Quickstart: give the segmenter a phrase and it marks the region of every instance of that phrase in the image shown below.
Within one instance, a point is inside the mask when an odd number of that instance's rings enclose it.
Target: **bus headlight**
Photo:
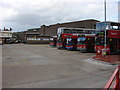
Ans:
[[[96,51],[99,53],[100,53],[100,50]]]

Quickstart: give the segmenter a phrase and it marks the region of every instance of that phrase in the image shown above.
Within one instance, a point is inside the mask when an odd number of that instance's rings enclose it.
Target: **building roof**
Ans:
[[[76,21],[63,23],[60,23],[49,25],[50,26],[60,25],[65,24],[76,23],[80,22],[93,21],[100,22],[100,21],[93,19],[88,19],[86,20]]]
[[[41,28],[30,28],[32,29],[28,29],[27,31],[37,31]]]

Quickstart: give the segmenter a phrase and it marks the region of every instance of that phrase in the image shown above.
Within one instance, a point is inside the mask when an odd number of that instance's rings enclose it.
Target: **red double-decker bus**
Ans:
[[[96,26],[97,31],[96,31],[95,46],[95,50],[97,53],[98,54],[102,54],[103,49],[104,50],[108,51],[105,53],[110,54],[115,54],[120,53],[120,23],[114,22],[105,22],[107,23],[103,22],[99,22],[99,24],[98,22]],[[105,46],[104,47],[105,44],[105,30],[104,30],[106,27],[106,49]]]
[[[60,49],[66,49],[66,36],[71,35],[73,34],[61,33],[63,34],[58,34],[57,43],[57,48]]]
[[[78,36],[77,43],[77,49],[82,52],[94,52],[95,50],[94,51],[95,41],[95,33],[91,34],[82,34]],[[94,32],[95,32],[95,31],[94,30]]]
[[[51,36],[50,38],[50,42],[49,42],[51,47],[56,47],[57,40],[57,36]]]
[[[67,28],[61,27],[63,28],[58,28],[57,35],[57,48],[60,49],[66,49],[66,39],[67,37],[65,36],[69,36],[70,34],[70,36],[77,33],[82,33],[83,31],[83,29],[81,28]]]

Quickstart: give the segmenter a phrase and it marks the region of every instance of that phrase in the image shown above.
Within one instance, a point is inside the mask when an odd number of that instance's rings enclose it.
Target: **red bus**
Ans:
[[[77,50],[77,42],[78,34],[74,34],[66,36],[66,49],[71,50]]]
[[[71,35],[73,34],[69,34],[63,33],[62,34],[58,34],[57,43],[57,48],[60,49],[66,49],[66,36]]]
[[[59,48],[63,47],[61,48],[67,48],[65,47],[66,45],[66,41],[67,43],[66,39],[67,37],[65,36],[69,35],[73,35],[74,36],[70,36],[74,38],[75,39],[71,39],[72,43],[74,42],[75,44],[76,42],[75,43],[76,40],[74,35],[77,34],[85,33],[89,33],[90,30],[94,30],[95,29],[91,29],[77,28],[68,28],[62,27],[64,28],[58,28],[57,35],[58,35],[57,44],[58,49]],[[69,47],[71,47],[70,45]],[[69,40],[70,40],[70,39],[69,38]],[[78,44],[76,44],[76,45],[77,45]],[[67,46],[68,48],[68,45]],[[74,44],[74,46],[75,46],[75,45]]]
[[[82,33],[83,31],[83,29],[81,28],[70,28],[60,27],[62,28],[58,28],[57,35],[57,48],[60,49],[66,49],[66,39],[67,37],[65,36],[72,35],[74,32],[74,34],[78,33]]]
[[[57,40],[57,36],[51,36],[50,39],[50,46],[52,47],[56,47]]]
[[[120,23],[112,22],[106,22],[106,27],[105,26],[105,22],[100,22],[96,24],[97,28],[96,26],[97,31],[96,31],[95,46],[95,50],[97,53],[98,54],[102,54],[102,52],[105,48],[104,46],[105,42],[105,30],[104,29],[106,28],[106,47],[107,54],[115,54],[120,53]]]
[[[78,41],[77,45],[77,49],[82,52],[94,52],[95,50],[94,51],[95,41],[95,34],[82,34],[78,36],[77,43]]]

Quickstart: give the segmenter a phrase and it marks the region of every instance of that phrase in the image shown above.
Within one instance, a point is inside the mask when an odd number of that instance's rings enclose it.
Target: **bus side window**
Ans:
[[[111,29],[116,30],[118,30],[118,26],[111,26]]]

